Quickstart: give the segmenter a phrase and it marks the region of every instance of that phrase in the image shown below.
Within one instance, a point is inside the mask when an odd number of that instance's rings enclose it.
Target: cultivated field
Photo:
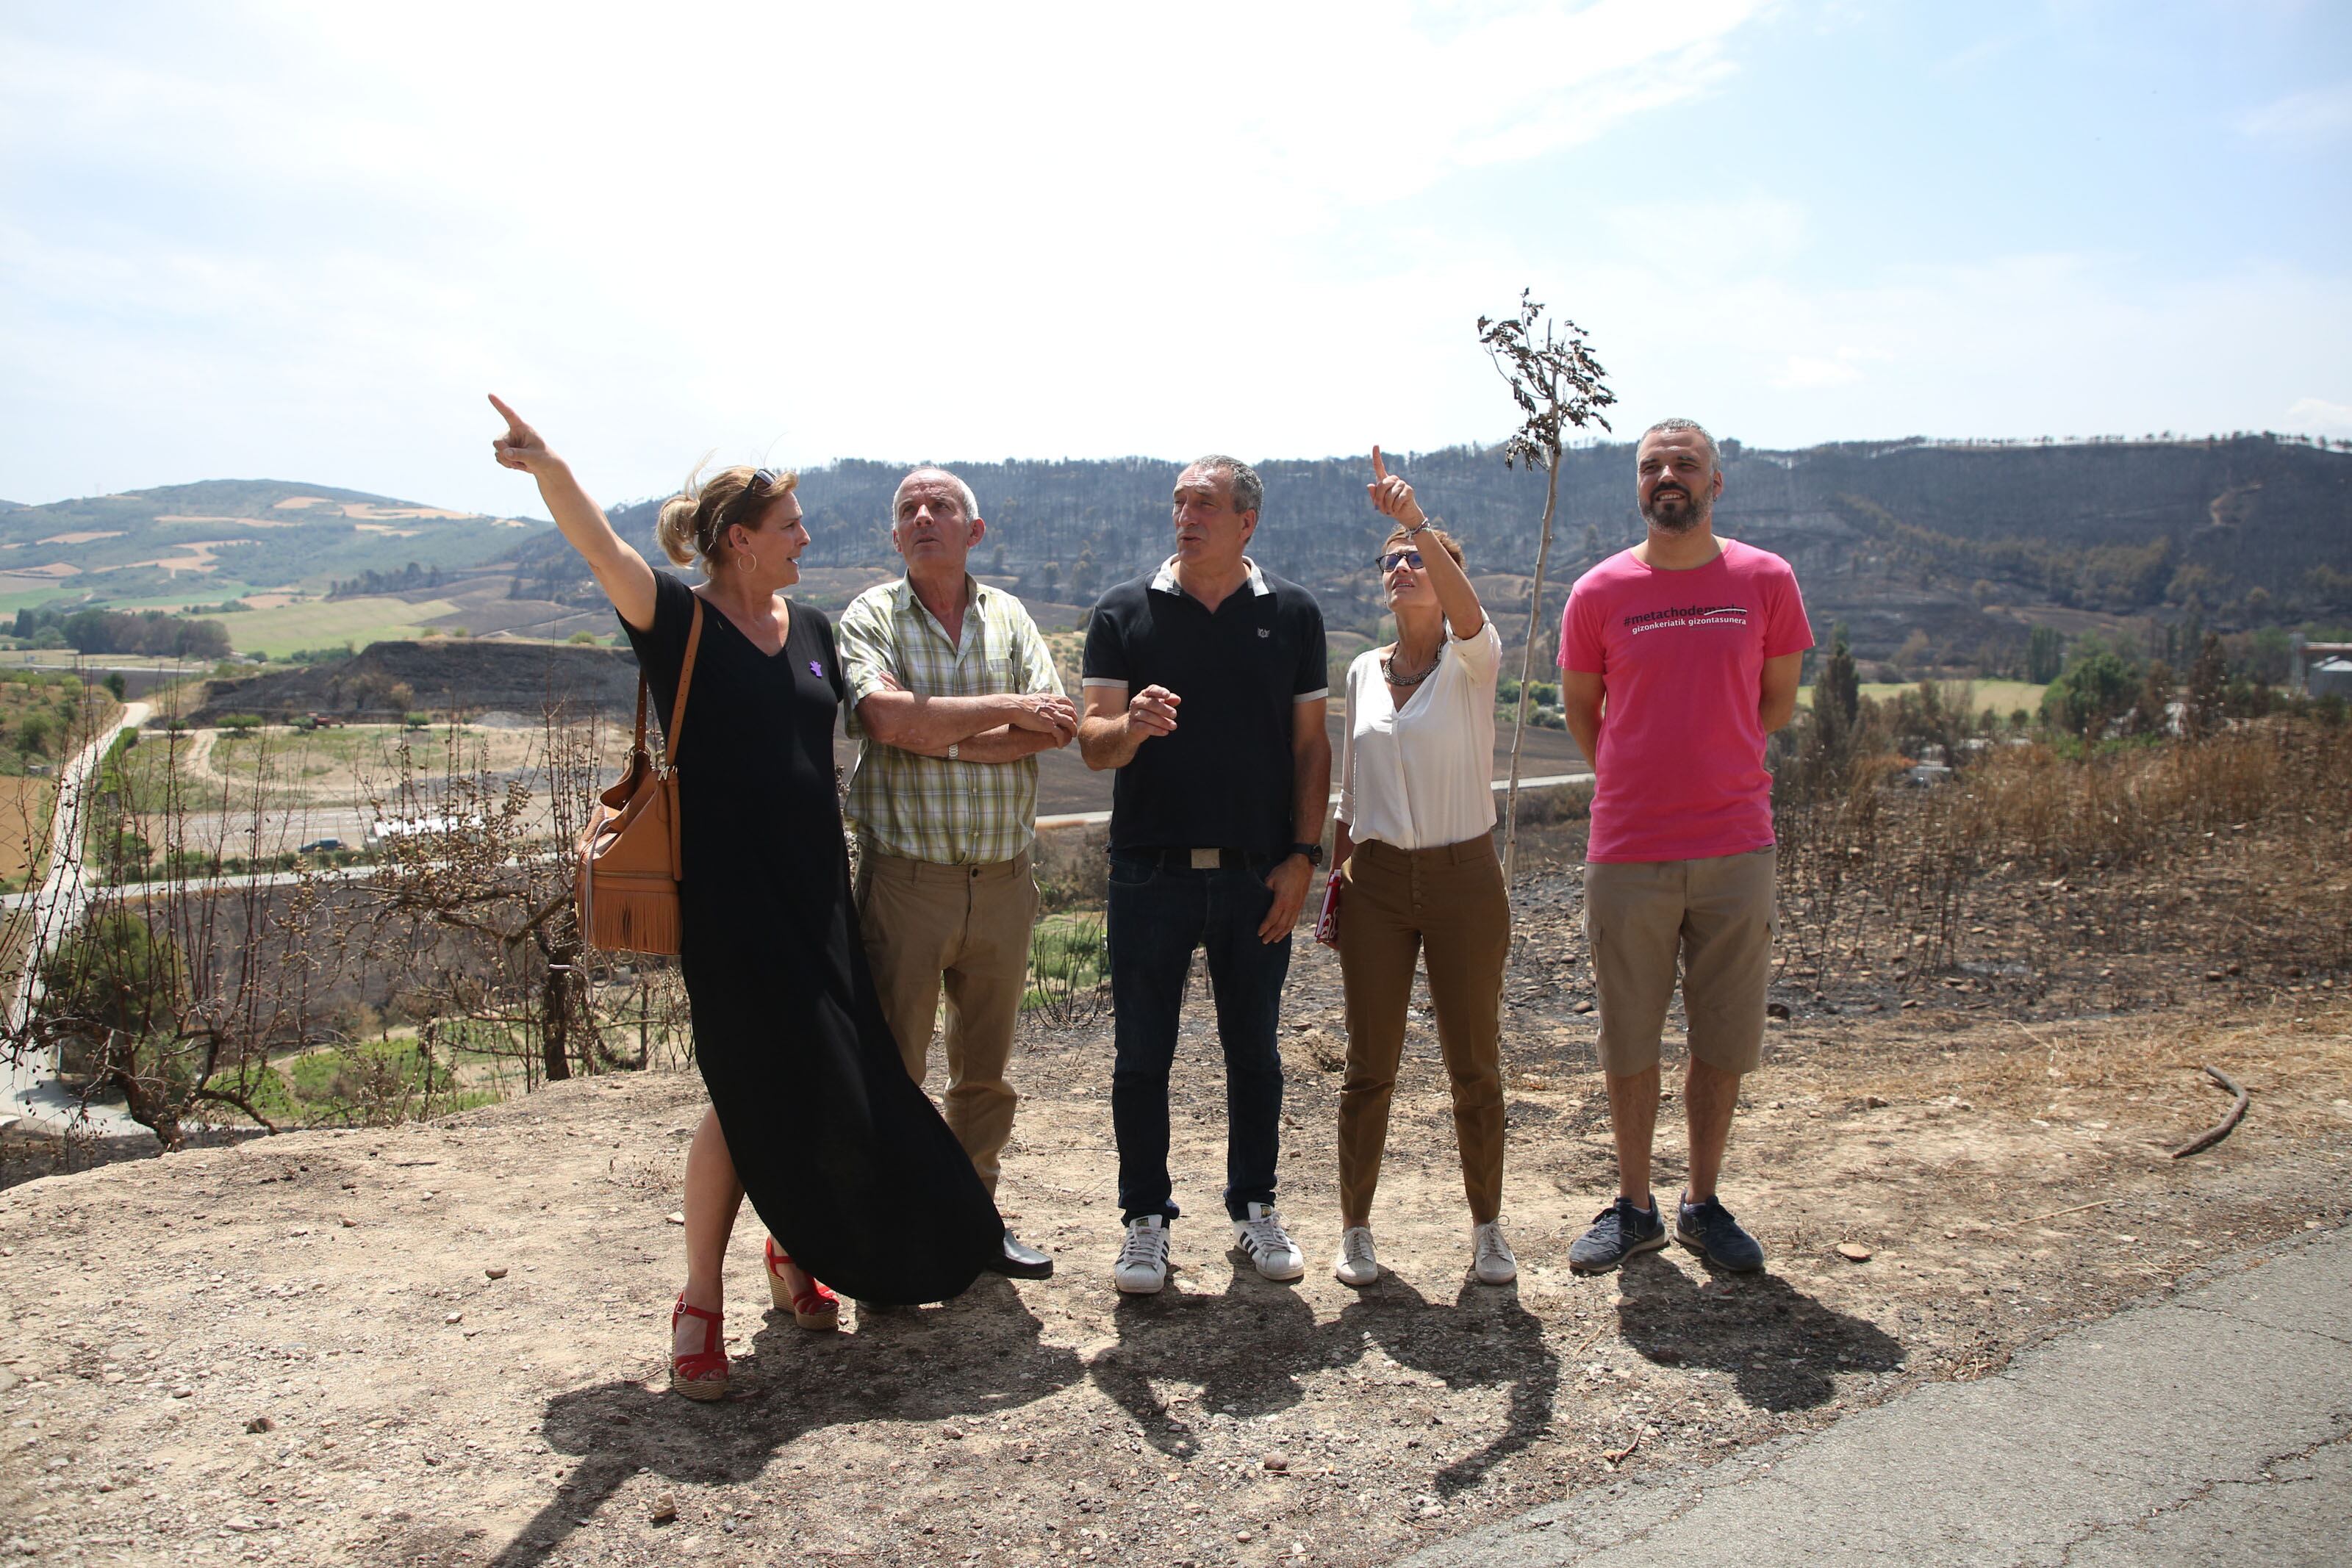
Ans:
[[[272,609],[257,609],[215,617],[226,626],[233,644],[239,653],[260,653],[278,658],[300,650],[338,647],[348,642],[356,650],[374,642],[408,640],[421,636],[428,623],[456,608],[446,601],[430,600],[416,603],[389,595],[327,600],[304,600]]]
[[[1936,682],[1941,690],[1955,700],[1964,689],[1969,694],[1969,713],[1990,713],[2005,721],[2014,710],[2022,709],[2030,715],[2037,714],[2045,685],[2021,681],[1987,679],[1958,682]],[[1917,691],[1917,683],[1863,683],[1859,694],[1882,703],[1900,695]],[[1817,688],[1808,685],[1801,688],[1800,702],[1810,707]]]

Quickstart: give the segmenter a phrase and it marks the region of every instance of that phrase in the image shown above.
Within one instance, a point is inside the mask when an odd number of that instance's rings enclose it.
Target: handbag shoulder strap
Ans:
[[[641,665],[639,681],[637,685],[632,755],[646,752],[646,746],[648,693],[647,678]]]
[[[700,595],[695,595],[691,623],[667,729],[662,765],[666,772],[675,768],[694,667],[704,622],[704,607]]]

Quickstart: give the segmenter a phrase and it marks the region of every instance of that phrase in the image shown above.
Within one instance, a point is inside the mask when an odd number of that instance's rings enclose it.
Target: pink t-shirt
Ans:
[[[1587,857],[1595,862],[1654,862],[1721,857],[1761,849],[1775,843],[1759,708],[1763,662],[1809,648],[1814,643],[1793,571],[1781,557],[1733,540],[1724,540],[1717,559],[1683,571],[1651,569],[1627,549],[1600,563],[1575,583],[1563,614],[1559,664],[1564,670],[1601,674],[1606,687]]]

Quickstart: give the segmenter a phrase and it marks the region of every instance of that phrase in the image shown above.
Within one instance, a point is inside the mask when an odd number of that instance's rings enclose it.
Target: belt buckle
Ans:
[[[1196,870],[1218,869],[1221,865],[1221,851],[1215,848],[1196,848],[1189,850],[1191,868]]]

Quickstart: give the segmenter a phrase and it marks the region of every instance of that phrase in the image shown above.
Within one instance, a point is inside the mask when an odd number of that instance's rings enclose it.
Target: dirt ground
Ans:
[[[1237,1271],[1220,1217],[1223,1080],[1197,988],[1178,1069],[1176,1279],[1161,1297],[1119,1299],[1108,1276],[1118,1237],[1108,1099],[1108,1020],[1030,1034],[1018,1061],[1024,1103],[1000,1197],[1017,1230],[1060,1260],[1051,1282],[986,1281],[948,1305],[860,1317],[823,1337],[763,1311],[756,1221],[741,1226],[730,1267],[740,1396],[701,1407],[665,1391],[666,1314],[682,1270],[674,1209],[699,1084],[681,1073],[594,1078],[425,1127],[296,1134],[27,1182],[1,1194],[0,1551],[53,1563],[961,1563],[1370,1564],[1549,1498],[1819,1425],[1926,1380],[1981,1376],[2023,1345],[2267,1239],[2352,1217],[2352,1009],[2336,975],[2229,974],[2205,956],[2045,954],[2036,988],[1958,991],[1968,974],[1784,976],[1764,1069],[1748,1082],[1724,1192],[1771,1255],[1762,1276],[1718,1276],[1678,1249],[1596,1280],[1570,1274],[1565,1249],[1612,1188],[1572,872],[1537,870],[1517,898],[1521,944],[1508,985],[1509,1229],[1523,1265],[1516,1288],[1476,1286],[1433,1030],[1417,1018],[1373,1223],[1390,1275],[1360,1293],[1329,1278],[1338,1229],[1332,1133],[1342,1046],[1337,962],[1302,939],[1287,1002],[1284,1207],[1311,1265],[1296,1287]],[[2216,1149],[2182,1162],[2167,1154],[2228,1108],[2200,1063],[2231,1071],[2253,1095],[2247,1122]],[[1668,1106],[1656,1185],[1671,1193],[1682,1170]]]

